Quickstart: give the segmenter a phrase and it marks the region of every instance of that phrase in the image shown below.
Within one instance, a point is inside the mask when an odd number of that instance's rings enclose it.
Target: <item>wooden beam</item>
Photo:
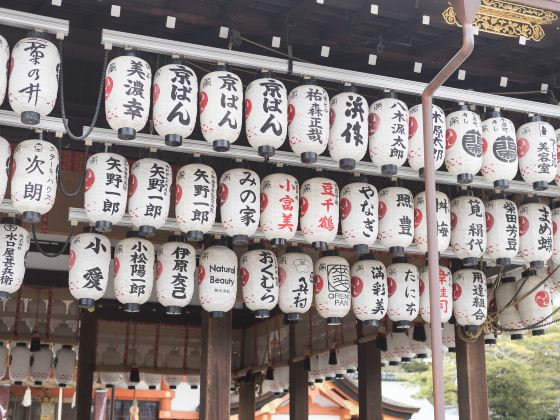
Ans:
[[[290,325],[289,330],[289,354],[290,358],[289,373],[289,395],[290,419],[295,420],[307,420],[309,415],[308,398],[308,373],[305,369],[305,360],[296,361],[292,361],[296,355],[296,345],[295,338],[296,336],[295,325]]]
[[[202,319],[202,348],[201,371],[200,406],[200,418],[206,420],[220,420],[229,418],[230,414],[231,359],[232,339],[232,311],[227,312],[222,319],[210,318],[207,312],[203,310]]]
[[[96,357],[97,321],[95,312],[89,312],[81,309],[80,317],[79,349],[76,388],[76,410],[77,418],[83,420],[88,420],[91,416],[92,398],[94,374],[94,370]]]
[[[249,375],[251,376],[242,379],[240,384],[239,395],[239,420],[254,420],[256,408],[255,403],[255,375]]]
[[[358,372],[359,418],[365,420],[383,420],[382,394],[381,389],[381,364],[380,351],[377,347],[375,341],[369,341],[358,344]]]

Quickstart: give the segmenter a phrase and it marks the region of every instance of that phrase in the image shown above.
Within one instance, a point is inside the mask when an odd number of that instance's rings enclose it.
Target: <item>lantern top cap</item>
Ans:
[[[128,231],[126,235],[126,238],[142,238],[142,237],[139,231],[133,230],[129,231]]]
[[[345,83],[342,88],[340,92],[343,93],[358,93],[358,88],[354,85],[349,84]]]
[[[187,241],[187,239],[185,235],[180,234],[178,235],[172,235],[168,236],[168,242],[179,242],[186,243]]]
[[[407,263],[407,258],[404,256],[397,256],[392,259],[392,263]]]
[[[452,112],[463,111],[470,111],[468,105],[463,102],[459,102],[456,107],[453,108]]]
[[[542,117],[538,115],[530,114],[528,114],[527,118],[527,122],[540,122],[542,121]]]
[[[486,121],[486,119],[497,118],[501,118],[502,116],[502,114],[499,109],[500,108],[485,112],[483,117]]]
[[[220,238],[213,238],[211,241],[211,246],[227,246],[227,238],[223,237],[218,237]]]
[[[502,283],[511,283],[516,281],[516,278],[512,276],[507,276],[509,277],[503,277],[501,280]]]
[[[227,66],[226,64],[222,62],[218,62],[217,64],[213,66],[213,71],[229,71]]]
[[[300,86],[309,85],[318,85],[318,83],[316,79],[309,76],[304,76],[302,80],[301,80],[299,84]]]
[[[533,276],[537,275],[537,271],[532,269],[528,269],[522,273],[522,277],[526,277]]]
[[[84,233],[97,233],[97,232],[94,226],[85,226],[82,231]]]
[[[123,56],[134,57],[139,57],[139,55],[137,51],[133,50],[126,50]]]
[[[185,65],[185,60],[181,58],[177,57],[172,57],[169,61],[169,63],[167,64],[174,65]]]
[[[535,195],[530,195],[532,196],[528,196],[523,202],[523,204],[536,203],[540,203],[539,197]]]
[[[385,89],[382,94],[382,98],[384,99],[387,98],[397,99],[397,94],[396,92],[391,90]]]
[[[303,247],[299,246],[290,246],[286,248],[286,253],[303,253]]]
[[[253,242],[248,245],[248,250],[250,251],[254,250],[258,250],[263,249],[263,247],[260,242]]]
[[[71,350],[73,348],[72,345],[65,344],[61,346],[63,347],[61,348],[65,349],[69,349]]]
[[[21,226],[21,220],[15,217],[2,217],[0,221],[3,224],[13,224],[19,226]]]
[[[369,254],[364,254],[359,257],[359,261],[372,260],[374,260],[375,259],[373,255]]]
[[[339,251],[335,249],[331,250],[326,250],[321,253],[321,257],[338,256],[340,255]]]
[[[42,39],[47,41],[51,41],[51,37],[49,33],[44,32],[35,30],[34,30],[26,33],[26,37],[29,38],[37,38]]]
[[[507,195],[505,193],[501,192],[502,193],[496,193],[491,195],[490,197],[490,201],[494,200],[503,199],[507,199]]]
[[[273,78],[274,76],[272,71],[268,69],[264,68],[259,71],[259,72],[255,74],[254,80],[256,80],[266,78]]]

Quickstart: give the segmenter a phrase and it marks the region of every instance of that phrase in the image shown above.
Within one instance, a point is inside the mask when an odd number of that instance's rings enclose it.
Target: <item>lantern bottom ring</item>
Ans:
[[[341,325],[343,321],[342,318],[343,317],[327,317],[326,321],[328,326],[334,326]]]
[[[302,320],[303,318],[303,314],[299,313],[287,313],[285,317],[287,323],[290,324],[294,324]]]
[[[463,266],[468,267],[476,266],[478,264],[479,260],[478,258],[474,257],[466,257],[468,258],[463,258],[462,261]]]
[[[401,362],[410,362],[412,359],[409,357],[402,357],[401,360]]]
[[[31,211],[24,211],[23,214],[23,220],[26,222],[34,224],[39,223],[41,219],[41,214],[37,212]]]
[[[458,183],[463,185],[472,183],[474,179],[473,174],[467,173],[457,174],[457,181]]]
[[[493,184],[495,190],[499,190],[500,191],[509,189],[509,180],[505,179],[497,179],[499,180],[495,180]]]
[[[78,300],[78,306],[82,308],[87,308],[94,307],[95,305],[95,300],[91,298],[81,298],[79,299]]]
[[[155,235],[155,229],[153,226],[143,225],[139,227],[139,235],[142,237],[150,237]]]
[[[511,259],[509,258],[497,258],[496,260],[496,264],[500,266],[506,266],[511,265]]]
[[[536,330],[532,330],[532,336],[540,336],[545,335],[545,330],[543,329],[534,329]]]
[[[248,245],[249,239],[248,235],[235,235],[232,237],[232,241],[233,245],[240,246]]]
[[[267,159],[275,155],[275,148],[271,146],[268,145],[258,146],[258,155]]]
[[[14,385],[23,385],[23,382],[21,381],[14,381]]]
[[[494,338],[490,339],[485,339],[485,344],[490,345],[492,345],[496,344],[496,339]]]
[[[99,220],[101,221],[95,221],[95,227],[96,231],[101,233],[110,232],[112,229],[112,222]]]
[[[217,140],[213,141],[213,150],[217,152],[226,152],[230,150],[230,142],[226,140]]]
[[[449,347],[448,350],[449,353],[454,353],[456,352],[456,348],[454,347]]]
[[[202,231],[194,230],[192,231],[188,231],[186,236],[188,241],[200,242],[201,241],[204,239],[204,235]]]
[[[191,384],[190,389],[194,390],[198,389],[198,385],[192,385]]]
[[[210,311],[209,313],[209,317],[211,318],[218,319],[224,318],[225,312],[221,311]]]
[[[352,369],[348,369],[345,371],[349,374],[352,374],[357,372],[357,370],[355,369],[350,368]]]
[[[183,140],[182,136],[175,134],[169,134],[165,136],[164,140],[166,145],[172,147],[177,147],[182,145]]]
[[[130,390],[135,390],[136,388],[136,386],[132,385],[130,385],[126,388]]]
[[[369,250],[369,246],[365,244],[357,244],[353,246],[353,251],[357,253],[358,256],[365,255],[363,254],[368,254]]]
[[[386,165],[382,165],[381,170],[382,175],[389,176],[393,176],[397,174],[398,170],[398,169],[397,165],[392,164],[388,164]]]
[[[167,306],[166,309],[166,314],[169,315],[181,315],[182,312],[182,308],[179,306],[175,306],[171,305],[173,306]]]
[[[305,152],[301,153],[301,162],[304,163],[308,164],[311,163],[315,163],[317,160],[317,153],[313,152]]]
[[[149,385],[149,389],[152,390],[158,389],[157,388],[157,386],[153,385]]]
[[[34,381],[34,385],[37,386],[42,386],[43,382],[41,381]]]
[[[114,388],[114,384],[105,384],[105,388],[111,389]]]
[[[328,249],[328,245],[327,242],[321,241],[316,241],[311,243],[314,250],[319,251],[323,251]]]
[[[38,112],[32,111],[25,111],[21,113],[21,122],[26,125],[35,125],[39,124],[40,120],[40,115]]]
[[[463,330],[467,333],[475,334],[478,330],[478,326],[474,325],[465,325],[464,327],[463,325]]]
[[[270,316],[270,312],[269,310],[261,309],[262,310],[258,310],[254,311],[254,317],[258,319],[262,319],[269,318]]]
[[[428,354],[424,353],[419,353],[421,354],[417,354],[416,357],[416,358],[420,359],[424,359],[428,358]]]
[[[379,326],[379,322],[378,320],[371,319],[362,321],[363,326],[373,327],[377,327]]]
[[[524,334],[512,334],[510,337],[511,340],[522,340],[524,336],[522,335]]]
[[[10,296],[10,294],[8,292],[0,291],[0,302],[3,302],[9,300]]]
[[[280,248],[286,246],[287,242],[286,239],[282,238],[273,238],[271,241],[271,247],[276,248]]]
[[[118,138],[122,140],[134,140],[136,137],[136,130],[132,128],[128,127],[123,127],[118,129]]]
[[[533,190],[536,191],[544,191],[548,189],[548,182],[544,181],[535,181],[537,182],[533,182]]]
[[[127,303],[126,305],[125,303],[124,311],[126,312],[133,313],[140,312],[140,307],[141,305],[137,303]]]
[[[411,321],[402,320],[400,321],[394,321],[393,324],[393,331],[398,333],[399,332],[403,332],[411,326]]]
[[[60,388],[66,388],[67,384],[63,383],[59,383],[58,386]]]
[[[389,361],[389,366],[399,366],[400,364],[400,362],[398,361]]]
[[[325,380],[318,378],[320,379],[315,379],[315,381],[313,382],[318,383],[323,383],[324,381]]]
[[[389,252],[395,257],[402,257],[405,255],[404,248],[404,247],[399,246],[389,247]],[[407,261],[403,261],[401,262],[405,262]],[[400,262],[402,261],[397,261]]]
[[[530,261],[530,268],[536,270],[543,269],[545,265],[545,262],[541,260]]]
[[[344,374],[338,373],[336,374],[335,375],[335,380],[341,379],[344,378]]]
[[[354,159],[344,158],[339,161],[339,168],[343,170],[354,170],[356,165],[356,163]]]
[[[169,388],[172,390],[174,390],[178,387],[175,385],[169,385]]]
[[[418,170],[418,174],[419,178],[422,178],[423,180],[424,176],[424,169],[423,167]]]

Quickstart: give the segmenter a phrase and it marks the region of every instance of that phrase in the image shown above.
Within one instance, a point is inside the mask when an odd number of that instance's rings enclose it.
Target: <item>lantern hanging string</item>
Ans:
[[[45,333],[47,341],[50,337],[50,326],[52,313],[53,299],[53,288],[52,285],[48,292],[48,300],[47,307],[46,322]]]
[[[68,192],[64,186],[62,178],[62,171],[63,170],[59,169],[58,179],[57,177],[58,186],[65,196],[70,197],[74,197],[81,193],[85,179],[87,163],[89,150],[89,146],[86,146],[83,156],[84,160],[83,159],[82,168],[80,174],[79,182],[76,190]],[[59,140],[58,147],[59,155],[62,160],[62,139]]]
[[[67,238],[61,249],[58,251],[51,253],[44,251],[41,246],[37,237],[36,231],[35,224],[32,224],[32,237],[38,251],[44,256],[50,258],[55,258],[63,254],[67,249],[71,239],[73,237],[75,228],[76,227],[72,226],[70,233]]]
[[[188,343],[189,341],[189,327],[187,324],[185,327],[184,350],[183,353],[183,370],[186,370],[187,366]]]
[[[22,304],[21,306],[22,300],[22,287],[18,290],[16,307],[15,322],[13,331],[14,333],[14,339],[18,339],[19,322],[21,317]]]
[[[135,366],[136,364],[137,340],[137,325],[135,322],[134,326],[134,330],[133,343],[132,365]]]
[[[38,320],[39,305],[41,289],[38,288],[37,290],[36,301],[35,321],[34,328],[34,332],[37,332]]]
[[[125,336],[124,350],[123,359],[123,363],[125,367],[128,365],[129,336],[130,332],[130,321],[127,321],[126,325]]]
[[[276,330],[277,353],[278,357],[277,359],[279,362],[282,358],[282,349],[281,344],[282,344],[281,340],[280,331],[280,325],[278,316],[276,316],[275,319],[275,323],[276,327],[275,332]]]
[[[158,323],[156,327],[155,340],[154,348],[154,352],[153,367],[157,369],[157,364],[159,352],[160,331],[161,324]]]

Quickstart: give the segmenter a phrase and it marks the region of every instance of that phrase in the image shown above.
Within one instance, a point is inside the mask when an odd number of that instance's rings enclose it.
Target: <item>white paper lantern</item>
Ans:
[[[551,222],[552,220],[553,240],[553,251],[551,259],[556,264],[560,264],[560,233],[557,228],[560,227],[560,206],[558,202],[553,202],[554,207],[552,211],[552,215]]]
[[[0,379],[4,379],[7,370],[8,362],[8,349],[4,343],[0,341]]]
[[[102,235],[95,233],[93,228],[87,227],[82,234],[76,235],[71,242],[69,256],[69,276],[68,280],[70,292],[75,299],[78,299],[78,306],[83,307],[91,307],[95,305],[95,301],[102,298],[106,289],[109,276],[109,269],[111,261],[111,244],[108,238]]]
[[[236,168],[224,172],[220,179],[219,189],[220,211],[222,224],[226,234],[232,237],[234,245],[242,245],[247,243],[250,236],[255,233],[259,224],[260,214],[260,180],[258,174],[252,170],[240,168]]]
[[[365,325],[377,327],[381,319],[383,319],[387,312],[388,297],[387,288],[386,269],[383,263],[374,259],[370,254],[360,256],[360,260],[353,264],[351,269],[352,305],[353,312],[357,319],[361,321]]]
[[[353,170],[357,161],[360,161],[364,156],[368,147],[368,107],[366,99],[357,93],[357,89],[353,86],[345,86],[342,92],[334,96],[330,101],[330,131],[328,143],[328,147],[330,155],[334,160],[339,162],[339,168],[346,170]]]
[[[495,195],[485,205],[486,215],[487,247],[486,252],[490,258],[495,259],[497,264],[505,266],[511,264],[511,259],[517,255],[519,248],[519,233],[518,212],[517,207],[513,201],[507,199],[505,195]]]
[[[439,191],[436,191],[436,206],[437,228],[438,252],[443,253],[449,246],[451,238],[451,222],[450,201],[447,195]],[[426,192],[422,191],[414,197],[414,243],[420,252],[428,253],[427,213],[426,206]]]
[[[471,191],[468,195],[463,195],[452,200],[451,203],[451,244],[455,257],[460,258],[465,266],[473,266],[477,264],[479,258],[483,256],[487,245],[486,226],[485,207],[481,199],[472,195]]]
[[[25,273],[25,258],[30,246],[30,236],[28,232],[20,226],[21,222],[13,218],[2,218],[0,226],[0,301],[4,301],[8,300],[11,294],[16,292],[21,286],[23,282]]]
[[[195,390],[199,388],[200,384],[200,376],[198,375],[186,375],[186,382],[190,387],[190,389]]]
[[[403,101],[396,99],[396,94],[393,92],[385,92],[385,97],[373,103],[369,109],[369,152],[373,165],[381,168],[382,174],[389,176],[396,175],[399,168],[405,163],[408,153],[408,137],[409,133],[408,110],[406,105]]]
[[[542,284],[544,279],[533,270],[529,270],[524,273],[524,276],[519,283],[519,292],[517,300],[517,306],[521,322],[524,327],[531,329],[533,336],[543,335],[548,323],[552,321],[553,306],[548,292],[548,288],[546,284]]]
[[[298,322],[303,318],[303,314],[307,312],[311,307],[313,298],[313,262],[310,256],[303,253],[302,247],[288,247],[285,254],[278,258],[279,296],[279,308],[286,316],[288,322]]]
[[[400,187],[389,187],[379,191],[379,206],[378,210],[379,218],[379,229],[378,238],[383,246],[389,248],[390,252],[396,255],[403,255],[405,247],[409,246],[413,242],[414,228],[414,215],[413,198],[412,194],[408,189]]]
[[[118,131],[118,137],[123,140],[133,140],[136,136],[136,132],[142,130],[147,122],[150,109],[151,68],[147,62],[139,57],[132,51],[128,51],[126,54],[115,58],[108,63],[105,79],[105,110],[107,122],[112,129]]]
[[[293,152],[300,155],[303,163],[315,163],[318,155],[324,152],[327,147],[329,136],[329,98],[326,90],[316,84],[314,80],[307,78],[300,85],[292,89],[288,97],[288,137],[290,146]]]
[[[487,298],[486,277],[482,271],[475,269],[468,268],[457,271],[453,273],[453,311],[457,324],[463,326],[466,331],[472,332],[476,331],[478,326],[482,325],[485,321],[487,316]]]
[[[8,82],[8,62],[10,58],[10,54],[9,45],[6,39],[0,35],[0,106],[4,100],[7,88]]]
[[[167,243],[165,243],[156,252],[157,261],[156,268],[156,293],[159,303],[166,307],[166,313],[172,315],[181,315],[181,309],[189,304],[193,296],[196,264],[196,251],[192,246],[186,243],[186,237],[182,236],[170,236]]]
[[[74,375],[74,371],[76,364],[76,353],[70,345],[64,345],[56,352],[56,356],[54,360],[54,377],[56,382],[60,387],[64,387],[68,385],[73,379]]]
[[[279,290],[278,271],[278,264],[276,256],[272,251],[260,248],[260,244],[253,244],[249,246],[249,251],[243,254],[240,259],[240,275],[242,283],[242,290],[244,303],[248,309],[254,312],[255,318],[269,318],[271,310],[275,307],[278,301]]]
[[[267,72],[261,72],[256,79],[248,85],[245,94],[245,128],[247,140],[252,147],[258,149],[258,153],[266,159],[274,155],[275,150],[282,146],[287,135],[288,117],[288,101],[286,88],[280,80],[273,78],[271,73]]]
[[[39,351],[32,353],[30,360],[30,378],[36,386],[40,386],[49,378],[52,365],[53,361],[53,353],[48,344],[41,344],[41,347]]]
[[[500,326],[505,329],[505,334],[510,335],[512,340],[523,338],[523,327],[515,298],[520,284],[515,281],[515,277],[501,277],[501,284],[496,288],[495,293],[496,308],[498,313],[498,318]],[[507,331],[508,329],[515,331]]]
[[[40,118],[49,115],[56,103],[58,88],[58,74],[60,63],[59,51],[55,45],[47,39],[46,35],[34,32],[30,36],[19,41],[13,48],[9,66],[9,78],[8,97],[11,107],[16,113],[21,115],[21,122],[27,125],[35,125],[40,122]]]
[[[116,346],[108,346],[105,351],[101,354],[100,361],[103,366],[112,367],[114,366],[115,368],[123,364],[123,357],[121,352],[117,350]],[[102,382],[107,388],[111,388],[118,384],[123,380],[121,372],[113,371],[105,371],[100,373],[100,378]]]
[[[351,305],[351,291],[350,268],[348,263],[344,258],[340,257],[336,251],[324,251],[322,257],[315,261],[314,270],[314,300],[315,306],[319,314],[322,318],[326,318],[328,325],[340,325],[344,316],[349,312]]]
[[[553,249],[553,237],[552,212],[548,206],[540,203],[538,197],[533,197],[527,199],[519,208],[519,243],[520,241],[519,252],[520,256],[526,261],[530,263],[532,268],[537,269],[544,268],[545,263],[552,257]]]
[[[557,264],[550,260],[547,269],[546,273],[549,278],[548,281],[550,288],[550,292],[552,300],[556,305],[560,300],[560,265]]]
[[[138,228],[143,236],[149,236],[153,235],[155,230],[161,227],[165,224],[169,212],[172,177],[171,166],[166,162],[162,160],[149,158],[145,158],[137,161],[133,164],[130,173],[128,209],[129,216],[134,227]]]
[[[447,115],[446,120],[446,148],[445,165],[449,173],[457,176],[457,182],[461,184],[467,184],[473,182],[473,176],[477,174],[482,167],[483,155],[482,128],[480,118],[475,112],[469,110],[467,106],[462,104],[458,106],[457,110]]]
[[[32,223],[38,223],[42,215],[49,212],[54,204],[57,188],[57,179],[59,167],[59,156],[58,151],[54,145],[46,141],[40,140],[25,140],[16,146],[13,156],[11,170],[11,197],[13,205],[16,211],[23,214],[24,221]]]
[[[29,378],[30,372],[30,363],[31,353],[25,342],[17,342],[15,346],[11,348],[10,353],[9,378],[16,385],[22,385]]]
[[[154,373],[142,373],[143,381],[147,384],[149,389],[153,390],[160,386],[162,377],[162,375]],[[155,353],[153,349],[149,349],[144,356],[144,366],[152,368],[157,368],[157,361],[154,361],[155,357]]]
[[[236,141],[241,133],[243,108],[243,86],[239,77],[226,69],[224,65],[218,65],[213,72],[206,74],[200,81],[199,105],[200,123],[202,133],[205,140],[213,145],[213,149],[218,152],[224,152],[230,150],[230,145]]]
[[[358,368],[358,349],[356,344],[345,346],[337,349],[337,354],[338,364],[341,368],[346,370],[346,374],[347,373],[351,374],[356,372]]]
[[[447,267],[439,266],[439,274],[438,279],[440,302],[440,312],[441,322],[444,323],[448,321],[453,313],[452,278],[452,273]],[[419,270],[419,275],[420,308],[419,312],[424,322],[429,324],[431,323],[430,314],[431,316],[430,303],[430,280],[427,266]]]
[[[165,144],[169,146],[181,146],[183,138],[190,136],[194,129],[197,117],[198,79],[195,72],[180,60],[173,59],[171,63],[160,68],[155,74],[153,84],[153,106],[152,115],[154,128],[159,135],[165,138]]]
[[[431,353],[430,345],[431,339],[431,330],[429,324],[425,324],[421,322],[415,322],[408,331],[408,335],[410,340],[411,351],[415,354],[418,359],[423,359],[428,358]],[[425,341],[418,341],[414,339],[414,329],[423,329],[426,337]]]
[[[265,238],[271,241],[271,245],[274,247],[284,246],[288,240],[292,239],[297,231],[299,216],[299,191],[300,187],[296,178],[290,175],[282,173],[277,173],[266,176],[261,183],[260,224]]]
[[[413,106],[409,110],[409,124],[408,139],[409,143],[408,156],[408,161],[411,168],[419,171],[419,175],[423,178],[424,158],[424,144],[423,125],[422,104]],[[432,117],[434,153],[434,169],[437,170],[443,165],[445,157],[445,142],[446,124],[444,112],[440,107],[432,104]]]
[[[558,165],[556,177],[555,176],[555,181],[556,185],[560,185],[560,128],[555,130],[556,140],[556,149],[557,165]]]
[[[7,187],[8,181],[8,176],[10,164],[11,156],[11,150],[10,143],[4,138],[0,136],[0,200],[4,199]],[[1,54],[1,40],[0,38],[0,56]],[[1,70],[0,72],[0,80],[1,78]],[[1,90],[0,92],[0,98],[1,96]],[[1,86],[1,80],[0,83]]]
[[[487,118],[482,123],[483,161],[481,169],[481,173],[487,181],[493,182],[494,188],[502,190],[509,188],[509,182],[517,175],[518,163],[515,128],[511,120],[503,117],[499,111],[494,111],[487,114]]]
[[[409,362],[416,356],[412,351],[410,339],[407,328],[407,330],[400,332],[393,332],[387,336],[387,341],[388,351],[400,359],[401,362]]]
[[[456,351],[455,336],[455,325],[448,322],[443,324],[442,335],[442,342],[443,346],[447,347],[447,348],[450,353],[454,353]]]
[[[114,285],[115,295],[118,301],[125,305],[125,311],[130,312],[139,312],[141,304],[147,302],[150,297],[153,288],[155,256],[153,244],[147,240],[138,236],[138,232],[131,231],[127,233],[127,238],[118,242],[115,248],[114,259]]]
[[[127,159],[120,155],[113,153],[98,153],[89,157],[86,164],[86,170],[84,190],[84,209],[87,216],[94,223],[98,232],[107,232],[112,229],[112,225],[120,222],[125,213],[128,191],[129,167]]]
[[[303,236],[315,249],[322,250],[326,249],[328,242],[332,242],[335,238],[338,230],[339,216],[339,192],[338,185],[332,180],[325,178],[312,178],[302,183],[300,198],[300,225]]]
[[[419,291],[419,273],[417,267],[412,264],[406,263],[405,257],[397,257],[393,259],[393,263],[387,267],[388,316],[389,320],[393,321],[393,327],[398,330],[408,329],[419,313],[420,296]]]
[[[183,367],[183,354],[180,353],[178,349],[173,349],[165,356],[165,367],[169,368],[180,369]],[[176,389],[183,381],[183,375],[174,374],[164,375],[164,380],[168,386],[172,389]]]
[[[226,241],[221,240],[215,245],[205,249],[200,258],[198,271],[199,297],[202,308],[206,311],[210,312],[210,316],[216,318],[223,317],[225,313],[232,309],[235,302],[237,291],[237,283],[238,263],[236,254],[230,249],[224,246]]]
[[[353,246],[354,251],[360,254],[368,253],[369,246],[374,244],[377,238],[378,232],[378,199],[377,189],[373,185],[366,182],[354,182],[343,187],[340,194],[340,217],[342,234],[347,244]]]

